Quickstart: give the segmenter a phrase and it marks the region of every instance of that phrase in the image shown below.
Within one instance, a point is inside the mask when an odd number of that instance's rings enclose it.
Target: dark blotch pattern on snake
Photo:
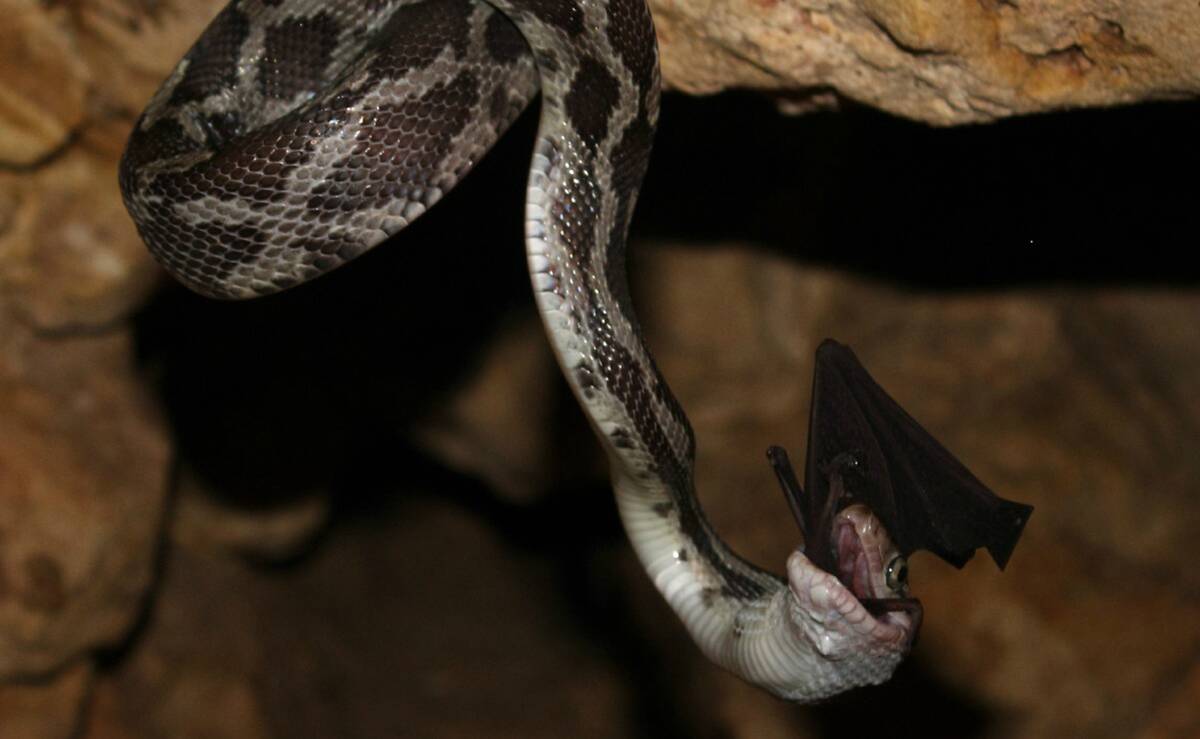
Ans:
[[[653,25],[643,0],[500,0],[491,4],[461,0],[234,0],[212,23],[150,102],[136,125],[121,164],[120,182],[127,206],[150,250],[171,274],[198,292],[223,299],[270,294],[334,269],[402,230],[456,185],[540,91],[541,117],[529,175],[526,210],[526,252],[536,299],[556,356],[612,462],[615,492],[626,531],[649,575],[706,655],[722,666],[788,699],[811,700],[888,677],[907,649],[904,623],[871,617],[835,579],[794,553],[784,580],[736,557],[708,526],[694,494],[692,430],[642,341],[625,276],[625,239],[659,115],[659,74]]]

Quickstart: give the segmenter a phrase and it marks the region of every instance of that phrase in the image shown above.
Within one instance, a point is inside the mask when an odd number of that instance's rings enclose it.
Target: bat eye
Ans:
[[[907,564],[905,558],[898,555],[889,561],[885,570],[885,582],[888,588],[894,591],[899,592],[904,590],[907,584]]]

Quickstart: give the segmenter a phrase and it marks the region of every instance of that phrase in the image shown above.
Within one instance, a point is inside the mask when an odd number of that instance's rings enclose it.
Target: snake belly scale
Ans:
[[[540,91],[541,115],[528,180],[525,226],[526,253],[537,305],[563,372],[608,454],[620,515],[641,563],[703,652],[717,664],[787,699],[812,700],[888,677],[906,652],[902,613],[874,619],[832,576],[811,566],[799,550],[788,559],[786,579],[758,569],[733,554],[706,522],[695,496],[693,432],[642,340],[626,283],[624,242],[659,115],[659,73],[653,24],[643,0],[233,0],[216,18],[150,101],[131,137],[120,167],[121,192],[145,242],[170,273],[199,293],[222,298],[245,298],[279,291],[333,269],[396,234],[453,188]]]

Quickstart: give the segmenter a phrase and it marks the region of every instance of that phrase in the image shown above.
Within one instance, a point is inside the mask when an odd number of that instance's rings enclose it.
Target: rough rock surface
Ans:
[[[114,145],[94,150],[73,149],[23,177],[0,174],[0,274],[0,287],[9,310],[32,327],[55,333],[104,328],[125,317],[145,301],[157,277],[157,270],[148,262],[122,204],[119,192],[108,183],[116,176],[115,161],[118,151]]]
[[[1191,544],[1200,516],[1195,497],[1200,465],[1184,451],[1200,441],[1194,424],[1200,401],[1195,362],[1200,298],[1186,294],[1046,289],[992,296],[903,293],[734,247],[642,249],[637,275],[671,275],[644,279],[638,306],[658,359],[697,428],[699,490],[716,529],[750,560],[779,568],[796,537],[761,454],[772,442],[803,450],[813,347],[826,335],[848,342],[881,383],[988,483],[1010,498],[1032,503],[1037,512],[1006,573],[999,573],[982,555],[961,573],[925,553],[913,561],[914,591],[926,602],[926,620],[916,662],[923,675],[902,669],[890,688],[913,716],[936,711],[943,692],[921,692],[924,679],[970,695],[969,703],[985,707],[996,735],[1185,736],[1198,719],[1188,679],[1176,687],[1169,676],[1190,673],[1200,650],[1200,581],[1191,565]],[[710,674],[686,682],[737,736],[782,735],[799,727],[790,709]],[[663,608],[653,608],[639,628],[670,644],[662,629]],[[827,711],[889,698],[868,693],[844,700]],[[517,432],[503,423],[490,432],[476,420],[473,436]],[[638,587],[635,566],[629,568],[630,585],[650,602],[649,586]],[[552,451],[529,457],[528,464],[542,464]],[[929,717],[929,732],[948,730]],[[865,730],[874,722],[848,716]],[[1166,685],[1170,696],[1157,715]],[[697,664],[686,673],[704,675]]]
[[[1200,5],[1184,0],[1115,3],[1108,0],[1072,0],[1068,2],[976,0],[651,0],[662,49],[663,77],[676,89],[703,94],[736,87],[778,91],[787,105],[801,107],[836,103],[830,92],[908,118],[941,125],[992,120],[1013,115],[1073,107],[1122,104],[1141,100],[1191,97],[1200,92]]]
[[[178,542],[200,550],[235,553],[255,560],[280,562],[292,559],[309,548],[329,520],[330,502],[327,496],[314,493],[266,506],[242,506],[208,490],[196,476],[185,471],[180,476],[177,495],[172,512],[174,529],[172,538]]]
[[[80,660],[51,678],[30,682],[0,684],[0,739],[68,739],[79,736],[81,720],[93,681],[93,669],[89,660]]]
[[[131,327],[121,322],[144,301],[157,279],[113,186],[117,160],[133,109],[121,114],[119,94],[139,97],[154,85],[149,75],[139,89],[127,63],[121,75],[106,76],[125,52],[98,43],[98,37],[82,31],[84,9],[69,3],[40,3],[11,0],[0,3],[4,19],[0,33],[0,678],[17,683],[0,687],[0,729],[41,737],[32,727],[43,726],[47,736],[65,736],[76,723],[72,707],[87,695],[93,651],[120,645],[140,616],[154,572],[167,489],[168,446],[165,429],[136,368]]]
[[[136,620],[152,577],[166,490],[167,445],[160,421],[140,381],[134,377],[129,336],[117,334],[61,339],[38,337],[14,321],[0,319],[0,679],[37,678],[96,648],[116,646]]]
[[[137,646],[97,689],[99,710],[92,715],[85,739],[132,736],[150,739],[196,736],[224,739],[313,736],[334,739],[402,736],[629,737],[629,704],[638,698],[617,679],[621,667],[579,633],[580,625],[558,594],[559,564],[518,553],[489,522],[418,490],[402,490],[396,507],[386,504],[346,523],[298,570],[263,569],[184,545],[172,549],[158,603]],[[469,576],[462,567],[473,563],[477,571]]]
[[[960,574],[919,555],[914,583],[929,608],[919,651],[891,684],[812,709],[783,706],[702,661],[637,566],[618,528],[596,445],[558,377],[531,313],[517,240],[527,135],[491,185],[499,195],[454,195],[405,235],[415,246],[260,308],[200,307],[183,323],[178,298],[143,308],[157,275],[123,212],[115,186],[116,160],[137,111],[224,0],[0,0],[0,576],[0,739],[71,736],[90,692],[88,739],[196,736],[380,736],[420,724],[424,734],[547,736],[815,736],[882,733],[877,721],[903,714],[928,736],[1194,736],[1199,729],[1200,585],[1194,565],[1200,417],[1196,292],[1184,277],[1123,251],[1097,285],[1087,281],[1114,245],[1189,244],[1194,196],[1135,163],[1162,161],[1195,172],[1193,140],[1163,107],[1138,110],[1154,127],[1117,112],[1002,123],[1007,149],[979,129],[932,131],[857,112],[796,131],[770,116],[731,114],[752,104],[671,101],[638,221],[647,233],[632,260],[640,309],[657,355],[699,431],[701,494],[718,528],[750,559],[777,568],[795,538],[761,454],[768,442],[802,449],[812,347],[826,334],[848,341],[890,391],[1000,492],[1038,506],[1032,525],[1004,575],[981,558]],[[837,95],[914,120],[947,125],[1064,108],[1194,96],[1200,85],[1200,5],[1182,2],[659,1],[653,2],[668,87],[691,92],[756,87],[792,110],[834,104]],[[193,383],[162,394],[184,457],[199,469],[219,457],[238,486],[220,490],[209,478],[179,500],[161,589],[152,589],[167,490],[168,438],[146,387],[184,364]],[[1063,287],[963,280],[962,255],[983,252],[999,272],[1075,239],[1081,256],[1047,278]],[[925,264],[957,278],[931,286],[891,272],[926,247]],[[194,347],[179,360],[153,348],[151,325]],[[495,210],[514,222],[437,236]],[[430,274],[456,276],[455,300],[430,294]],[[273,443],[281,452],[274,469],[242,469]],[[779,150],[725,156],[751,139],[780,141]],[[184,401],[206,406],[208,426],[178,411]],[[292,309],[309,299],[332,299],[340,311]],[[465,249],[512,232],[511,249]],[[91,655],[130,640],[97,671]],[[454,471],[441,470],[406,446],[405,437]],[[253,392],[274,385],[274,404],[253,405]],[[250,567],[229,553],[288,563]],[[1133,286],[1144,270],[1169,287]],[[339,524],[319,537],[330,510]]]
[[[825,335],[856,346],[861,359],[883,385],[997,491],[1035,506],[1036,514],[1006,573],[998,573],[982,555],[961,573],[926,554],[913,558],[913,587],[927,605],[919,663],[947,686],[967,686],[982,704],[1020,715],[1011,728],[1021,735],[1133,735],[1160,698],[1166,676],[1187,672],[1200,649],[1200,585],[1187,553],[1200,517],[1194,498],[1200,465],[1183,451],[1199,441],[1192,420],[1200,404],[1193,325],[1200,317],[1200,297],[1107,290],[1088,295],[1049,289],[987,297],[900,294],[879,286],[856,284],[736,249],[659,253],[639,268],[673,275],[642,300],[663,370],[676,386],[698,429],[698,474],[713,522],[752,561],[781,563],[794,536],[787,521],[770,513],[779,504],[758,456],[770,442],[801,450],[811,370],[810,350]],[[695,285],[721,284],[722,304],[695,300]],[[1129,623],[1154,624],[1153,629],[1128,629]]]
[[[10,1],[2,5],[6,21],[0,29],[0,68],[6,71],[0,95],[0,160],[10,166],[30,166],[46,159],[63,148],[85,119],[89,77],[84,63],[73,47],[70,38],[56,22],[55,17],[34,3]],[[37,74],[22,74],[32,69],[40,70]]]
[[[1038,509],[1006,573],[981,556],[960,572],[925,554],[913,558],[913,585],[928,609],[919,650],[890,684],[813,708],[788,707],[713,669],[699,657],[646,580],[619,532],[602,478],[592,464],[558,489],[528,491],[515,503],[409,456],[388,457],[378,481],[346,493],[340,524],[313,554],[286,570],[255,569],[204,550],[209,542],[183,539],[166,562],[167,580],[139,646],[97,687],[104,714],[131,736],[175,736],[206,723],[216,702],[246,722],[232,737],[292,736],[297,725],[322,727],[325,736],[386,736],[400,720],[434,734],[541,735],[622,736],[636,729],[657,735],[810,736],[880,732],[897,710],[924,736],[1187,736],[1196,721],[1191,674],[1200,645],[1200,601],[1191,555],[1200,509],[1194,502],[1195,460],[1183,452],[1195,444],[1200,391],[1194,370],[1200,301],[1194,294],[1113,288],[1028,288],[987,295],[895,288],[737,245],[639,246],[635,278],[640,314],[664,370],[698,430],[700,492],[716,528],[756,563],[778,567],[797,538],[761,452],[771,442],[802,449],[813,345],[828,334],[849,342],[880,381],[991,486]],[[471,474],[512,487],[507,468],[544,465],[590,439],[578,412],[553,435],[516,421],[499,398],[526,391],[541,376],[540,361],[510,362],[513,333],[502,332],[471,381],[458,411],[470,417],[448,460],[486,458],[506,438],[504,467],[470,466]],[[548,702],[536,711],[509,712],[532,695]],[[540,391],[560,401],[566,391],[556,382]],[[456,412],[439,411],[445,435]],[[330,679],[343,687],[331,695],[318,687]],[[541,719],[569,705],[552,723]]]
[[[697,94],[744,87],[778,92],[785,109],[835,104],[835,94],[906,117],[937,124],[976,122],[1032,112],[1195,96],[1200,89],[1200,7],[1185,0],[1163,0],[1151,3],[1074,0],[1068,3],[946,0],[651,0],[662,51],[664,80],[669,87]],[[169,1],[150,5],[132,0],[81,0],[47,6],[26,0],[3,0],[8,22],[0,33],[0,67],[46,69],[40,77],[13,77],[0,95],[0,163],[28,167],[65,149],[100,111],[127,116],[136,110],[225,0]]]

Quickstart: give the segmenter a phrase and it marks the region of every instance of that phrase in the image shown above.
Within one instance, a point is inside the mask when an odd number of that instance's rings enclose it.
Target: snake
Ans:
[[[404,229],[451,190],[540,94],[540,116],[528,174],[524,220],[525,253],[537,308],[561,370],[607,455],[619,516],[644,571],[710,661],[781,698],[806,703],[889,678],[910,647],[918,624],[908,612],[872,613],[862,601],[905,594],[906,585],[895,577],[895,546],[869,510],[851,506],[835,518],[846,571],[833,574],[811,564],[801,543],[787,558],[783,577],[754,565],[734,553],[707,521],[696,494],[694,432],[647,348],[632,302],[626,269],[626,234],[645,172],[660,111],[661,81],[654,24],[644,0],[234,0],[221,10],[149,101],[130,136],[119,167],[119,184],[128,210],[151,253],[173,277],[200,294],[223,299],[251,298],[293,287],[345,264]]]

